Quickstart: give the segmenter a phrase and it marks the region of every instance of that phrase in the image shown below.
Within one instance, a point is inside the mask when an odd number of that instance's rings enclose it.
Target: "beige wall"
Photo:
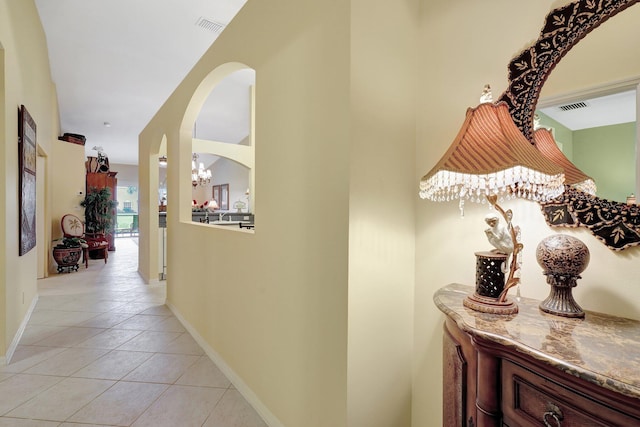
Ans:
[[[351,135],[349,201],[348,308],[348,426],[353,427],[411,426],[411,365],[413,341],[413,307],[415,220],[415,204],[414,159],[416,135],[417,41],[419,1],[353,0],[351,4],[351,77],[350,85]]]
[[[62,232],[60,224],[62,216],[66,214],[74,214],[84,219],[83,210],[79,203],[84,200],[85,190],[85,180],[86,170],[84,162],[86,160],[85,153],[85,147],[80,145],[58,140],[53,141],[53,154],[51,157],[51,166],[52,170],[51,185],[53,197],[52,214],[51,222],[52,238],[55,239],[62,236]],[[51,269],[55,270],[56,264],[52,260]],[[77,194],[82,191],[82,195]]]
[[[168,216],[168,301],[235,373],[240,388],[255,394],[272,423],[288,426],[346,426],[346,418],[348,197],[349,171],[348,46],[340,41],[348,39],[349,9],[341,2],[299,2],[289,0],[273,3],[249,2],[141,135],[142,144],[159,145],[158,135],[167,132],[167,154],[172,160],[167,170],[170,199]],[[179,172],[186,178],[190,168],[190,123],[184,125],[182,134],[177,129],[191,94],[210,71],[228,61],[238,61],[256,69],[256,234],[236,232],[190,223],[191,184],[186,180],[180,181]],[[158,132],[164,125],[174,127]],[[299,211],[300,215],[282,214]]]
[[[117,172],[116,177],[118,181],[118,186],[122,186],[126,187],[131,186],[138,186],[138,165],[118,164],[110,163],[110,171]]]
[[[276,3],[249,2],[141,135],[142,151],[159,149],[159,135],[167,133],[169,158],[181,158],[178,166],[172,161],[167,172],[171,200],[168,215],[169,250],[168,301],[210,349],[230,369],[242,392],[249,393],[272,426],[410,426],[414,224],[412,160],[415,148],[415,46],[417,1],[391,7],[385,2],[305,2],[288,0]],[[183,123],[181,134],[176,128],[192,93],[209,72],[228,61],[240,61],[256,70],[255,234],[234,232],[191,223],[188,207],[192,192],[188,181],[191,123]],[[392,22],[393,31],[380,33],[368,23],[383,20]],[[395,55],[394,61],[380,61],[387,55]]]
[[[0,91],[0,129],[3,138],[0,174],[4,180],[0,188],[0,268],[2,272],[0,280],[0,358],[7,353],[36,294],[36,278],[38,266],[38,253],[48,253],[50,244],[48,235],[38,237],[37,247],[22,256],[18,256],[18,175],[17,110],[23,103],[37,124],[37,139],[39,154],[45,157],[47,175],[54,173],[50,162],[53,142],[58,134],[58,128],[55,93],[50,77],[48,58],[45,38],[33,0],[0,0],[0,47],[3,51],[0,57],[0,75],[5,86]],[[38,221],[51,224],[51,186],[44,185],[46,206],[38,206]],[[38,179],[48,179],[44,174],[39,174]]]
[[[529,2],[512,2],[507,0],[451,2],[445,0],[436,2],[423,1],[420,74],[425,84],[420,87],[419,127],[416,181],[434,165],[452,142],[463,121],[466,108],[476,106],[483,84],[491,83],[495,99],[505,90],[507,82],[507,63],[522,49],[537,38],[545,16],[554,7],[566,2],[549,1]],[[414,366],[413,423],[414,427],[439,425],[441,409],[441,337],[443,316],[433,305],[432,296],[436,289],[451,282],[473,284],[475,263],[474,251],[487,249],[482,219],[487,207],[468,204],[464,220],[458,214],[457,202],[439,203],[419,201],[417,205],[417,228]],[[591,251],[591,260],[574,294],[578,302],[586,309],[640,318],[640,290],[637,279],[640,273],[639,248],[633,248],[619,254],[606,248],[585,230],[559,230],[546,227],[537,204],[521,201],[504,204],[514,209],[514,223],[521,226],[524,246],[521,294],[542,299],[548,294],[548,286],[535,259],[535,249],[542,237],[560,232],[573,235],[585,242]],[[591,74],[592,69],[604,71],[604,61],[591,57],[579,67],[579,72],[565,76],[566,80],[554,83],[554,92],[544,88],[548,96],[573,89],[578,78],[587,87],[596,81]],[[640,75],[639,59],[628,53],[637,51],[633,46],[640,38],[634,37],[615,47],[626,51],[625,62],[636,62],[631,71],[626,65],[624,72]],[[640,6],[635,6],[622,14],[637,12]],[[609,72],[619,69],[617,62],[615,67],[606,67]],[[556,78],[553,72],[549,80]]]

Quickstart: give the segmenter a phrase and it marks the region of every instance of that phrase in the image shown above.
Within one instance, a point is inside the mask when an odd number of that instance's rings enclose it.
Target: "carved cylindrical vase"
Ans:
[[[512,315],[518,313],[518,306],[511,300],[500,301],[499,298],[505,287],[505,270],[504,263],[508,259],[508,255],[502,253],[492,252],[476,252],[476,283],[475,292],[463,300],[463,305],[470,309],[486,313],[506,315]]]
[[[505,275],[503,270],[503,266],[508,257],[506,254],[491,252],[476,252],[476,293],[481,296],[493,298],[498,298],[501,293],[504,289],[505,281]]]
[[[536,251],[537,261],[543,269],[543,273],[547,278],[547,282],[551,287],[549,296],[539,304],[539,308],[544,312],[555,315],[574,318],[585,318],[585,313],[572,296],[572,290],[577,284],[577,279],[581,278],[580,274],[587,268],[590,258],[590,254],[586,245],[578,239],[564,234],[558,234],[547,237],[540,242]]]

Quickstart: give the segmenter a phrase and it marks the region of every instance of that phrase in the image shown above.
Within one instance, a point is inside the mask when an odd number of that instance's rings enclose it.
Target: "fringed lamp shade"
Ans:
[[[595,196],[596,190],[596,185],[593,179],[585,174],[572,163],[562,152],[558,147],[550,130],[543,128],[539,128],[534,133],[534,139],[535,147],[547,158],[552,161],[557,165],[563,168],[565,176],[565,185],[569,185],[579,190]]]
[[[497,195],[515,196],[537,201],[547,201],[562,194],[564,177],[562,168],[543,156],[523,135],[512,120],[507,104],[503,102],[493,103],[488,102],[467,110],[466,118],[457,136],[448,151],[433,169],[422,178],[420,185],[420,198],[436,201],[446,201],[460,198],[478,202],[484,201],[486,196]]]

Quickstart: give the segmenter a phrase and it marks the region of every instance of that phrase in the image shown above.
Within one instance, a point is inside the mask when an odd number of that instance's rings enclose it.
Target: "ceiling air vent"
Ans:
[[[575,103],[563,105],[558,107],[560,110],[564,111],[568,111],[575,110],[588,107],[588,105],[584,102],[580,101]]]
[[[198,26],[204,29],[217,34],[221,33],[225,26],[221,23],[209,20],[203,17],[201,17],[196,21],[196,26]]]

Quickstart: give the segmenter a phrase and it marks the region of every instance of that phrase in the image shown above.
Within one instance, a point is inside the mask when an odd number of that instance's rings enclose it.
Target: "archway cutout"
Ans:
[[[191,153],[196,155],[197,159],[190,159],[193,167],[211,171],[211,178],[202,180],[192,177],[192,213],[191,221],[219,226],[238,225],[236,229],[241,229],[243,225],[253,229],[255,211],[254,198],[255,141],[254,136],[255,108],[255,70],[241,63],[226,63],[214,69],[205,77],[196,90],[186,111],[181,127],[181,135],[191,134]],[[219,206],[215,210],[211,206]]]

